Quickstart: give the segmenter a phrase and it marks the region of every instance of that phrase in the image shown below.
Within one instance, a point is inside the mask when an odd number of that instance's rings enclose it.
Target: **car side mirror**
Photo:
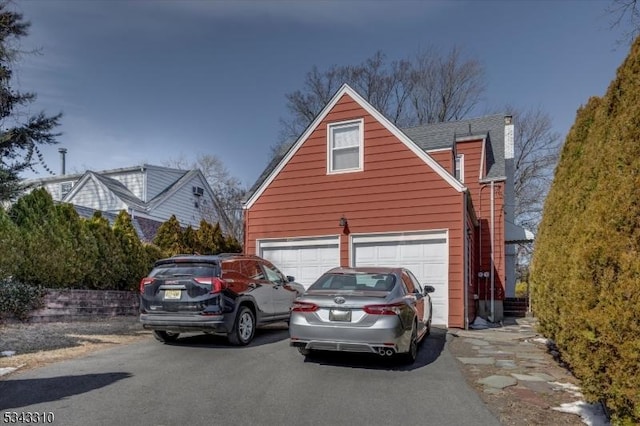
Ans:
[[[287,277],[286,277],[288,282],[293,282],[295,281],[295,277],[287,275]]]
[[[434,287],[430,285],[426,285],[424,288],[424,291],[425,295],[429,293],[431,293],[435,292],[435,288]]]

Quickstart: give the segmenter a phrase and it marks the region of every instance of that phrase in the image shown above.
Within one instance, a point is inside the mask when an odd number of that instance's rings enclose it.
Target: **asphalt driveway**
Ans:
[[[73,425],[113,424],[180,425],[242,424],[261,425],[289,424],[386,425],[392,424],[490,425],[499,423],[474,391],[469,387],[445,345],[446,330],[436,329],[422,345],[417,362],[408,368],[375,357],[352,354],[322,354],[306,359],[288,345],[288,330],[284,327],[275,326],[261,332],[249,347],[240,348],[228,346],[223,338],[199,335],[188,336],[175,345],[162,345],[150,337],[138,343],[119,346],[82,357],[11,375],[0,382],[0,411],[53,412],[56,424]]]

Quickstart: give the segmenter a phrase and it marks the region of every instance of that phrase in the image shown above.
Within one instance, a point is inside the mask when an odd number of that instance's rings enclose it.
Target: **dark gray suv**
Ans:
[[[140,284],[140,320],[144,328],[152,330],[156,338],[162,342],[173,342],[183,332],[201,332],[226,335],[230,343],[236,345],[247,345],[253,338],[257,326],[273,322],[289,321],[290,309],[295,298],[304,292],[304,286],[294,282],[293,277],[283,275],[273,264],[257,256],[237,254],[205,255],[181,255],[157,261],[149,276],[143,279]]]

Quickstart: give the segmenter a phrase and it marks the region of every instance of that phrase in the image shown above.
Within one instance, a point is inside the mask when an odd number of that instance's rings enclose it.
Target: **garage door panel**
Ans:
[[[431,294],[434,314],[433,319],[434,324],[444,325],[448,324],[448,251],[446,238],[431,238],[419,239],[414,236],[411,240],[403,241],[401,235],[395,242],[392,236],[379,236],[382,241],[378,242],[358,242],[354,236],[353,249],[354,266],[379,266],[402,267],[411,270],[422,285],[430,285],[435,288],[435,292]]]
[[[298,240],[290,246],[286,246],[286,242],[278,243],[269,242],[266,247],[259,247],[259,252],[262,257],[270,261],[286,275],[294,276],[296,281],[308,288],[320,276],[329,269],[339,266],[339,252],[337,238],[335,244],[321,244],[311,241],[307,244],[303,241]]]

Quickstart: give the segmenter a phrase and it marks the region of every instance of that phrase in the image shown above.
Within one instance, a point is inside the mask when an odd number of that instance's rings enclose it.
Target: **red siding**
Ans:
[[[338,222],[343,214],[348,220],[348,227],[351,234],[417,231],[447,228],[449,236],[449,326],[464,327],[463,298],[463,255],[462,233],[464,217],[463,210],[463,194],[457,191],[346,94],[318,126],[246,213],[246,253],[256,253],[256,239],[335,235],[342,232]],[[358,172],[327,175],[327,124],[339,121],[364,118],[364,171]],[[341,265],[349,266],[349,237],[342,234],[340,248]]]
[[[457,154],[464,154],[464,183],[470,191],[474,207],[479,223],[479,233],[476,246],[477,253],[473,256],[477,262],[477,271],[490,271],[491,261],[491,236],[490,232],[491,226],[490,222],[491,214],[491,184],[480,184],[479,180],[485,176],[480,176],[481,166],[484,162],[482,158],[482,140],[473,141],[457,142]],[[496,299],[503,299],[504,295],[505,269],[504,237],[504,182],[496,182],[494,186],[494,257],[495,291]],[[490,283],[487,278],[486,283],[481,279],[477,284],[477,288],[480,299],[490,299]]]
[[[446,170],[453,175],[455,171],[454,169],[453,154],[452,150],[441,150],[429,152],[429,155],[433,158]]]

